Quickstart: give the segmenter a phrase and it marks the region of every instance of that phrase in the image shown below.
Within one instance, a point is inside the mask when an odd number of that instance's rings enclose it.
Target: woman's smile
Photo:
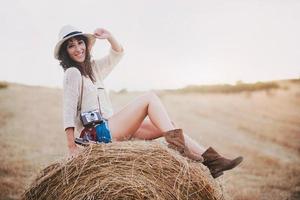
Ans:
[[[84,51],[82,51],[76,54],[73,55],[79,60],[83,58],[84,60],[85,53],[84,55]]]

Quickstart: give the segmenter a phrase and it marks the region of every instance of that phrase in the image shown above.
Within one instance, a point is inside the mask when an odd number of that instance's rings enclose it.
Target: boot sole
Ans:
[[[212,174],[213,178],[216,178],[224,174],[223,171],[222,171]]]
[[[216,178],[224,174],[223,171],[231,170],[232,169],[239,165],[243,160],[243,157],[238,157],[232,161],[233,163],[231,166],[223,170],[213,173],[211,173],[214,179],[215,178]]]

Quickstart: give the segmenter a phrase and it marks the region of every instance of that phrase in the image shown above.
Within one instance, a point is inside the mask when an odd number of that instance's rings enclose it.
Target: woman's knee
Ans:
[[[148,101],[149,99],[149,103],[151,100],[157,100],[159,98],[156,93],[152,91],[149,91],[145,93],[144,96]]]

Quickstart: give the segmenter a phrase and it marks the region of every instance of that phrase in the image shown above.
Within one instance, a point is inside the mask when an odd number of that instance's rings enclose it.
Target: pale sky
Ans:
[[[63,25],[70,24],[79,28],[86,32],[92,32],[95,28],[102,27],[108,29],[123,46],[125,50],[125,56],[105,81],[106,85],[109,89],[118,90],[125,88],[132,90],[141,90],[183,87],[192,84],[234,83],[239,80],[250,82],[300,77],[300,0],[294,0],[184,0],[89,0],[71,1],[51,0],[47,1],[37,0],[12,0],[1,3],[0,12],[2,47],[0,51],[2,60],[0,67],[0,80],[36,85],[62,87],[63,70],[53,56],[53,50],[58,38],[58,32]],[[93,58],[100,58],[108,52],[109,46],[108,41],[98,41],[93,51]]]

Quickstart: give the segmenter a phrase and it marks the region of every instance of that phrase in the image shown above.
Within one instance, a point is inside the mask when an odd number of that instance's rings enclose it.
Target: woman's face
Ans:
[[[72,38],[68,40],[67,48],[67,52],[72,60],[73,60],[78,63],[83,63],[85,61],[86,53],[86,45],[84,41],[82,40],[78,40],[74,38]]]

